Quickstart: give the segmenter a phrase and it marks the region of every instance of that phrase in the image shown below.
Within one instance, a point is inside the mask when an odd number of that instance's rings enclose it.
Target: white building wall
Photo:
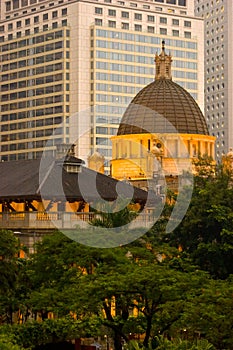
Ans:
[[[232,82],[233,76],[232,55],[233,51],[232,42],[232,30],[233,6],[232,1],[226,0],[216,0],[212,1],[204,0],[195,0],[195,11],[196,15],[201,16],[204,20],[204,30],[205,74],[205,114],[210,133],[217,137],[216,144],[216,156],[219,162],[223,154],[227,153],[229,148],[233,146],[233,99]]]

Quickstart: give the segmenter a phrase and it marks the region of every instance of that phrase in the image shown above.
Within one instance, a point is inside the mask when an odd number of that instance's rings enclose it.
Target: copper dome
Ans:
[[[172,60],[171,56],[165,53],[165,43],[163,40],[162,45],[162,51],[160,55],[156,55],[155,59],[156,65],[156,72],[155,81],[151,83],[144,88],[136,95],[127,108],[122,118],[117,135],[123,135],[145,133],[167,133],[196,134],[209,135],[205,119],[198,105],[194,99],[184,88],[172,81],[171,70],[171,64]]]
[[[190,94],[180,86],[169,79],[158,79],[145,87],[136,95],[126,110],[122,118],[118,131],[118,135],[146,133],[174,133],[174,127],[177,133],[184,134],[196,134],[209,135],[207,125],[203,115],[198,105]]]

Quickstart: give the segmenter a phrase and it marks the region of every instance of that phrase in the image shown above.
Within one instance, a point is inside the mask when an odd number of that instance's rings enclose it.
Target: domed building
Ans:
[[[199,156],[208,155],[214,159],[214,149],[215,137],[209,135],[205,119],[198,105],[191,95],[182,87],[172,81],[171,69],[172,57],[165,53],[165,44],[163,41],[161,54],[155,56],[156,70],[155,80],[144,88],[136,95],[127,108],[122,118],[117,135],[112,137],[112,152],[111,175],[120,180],[126,180],[132,182],[138,187],[148,188],[147,182],[151,179],[157,179],[162,176],[165,177],[167,182],[177,181],[177,177],[188,171],[193,171],[192,164],[192,159]]]

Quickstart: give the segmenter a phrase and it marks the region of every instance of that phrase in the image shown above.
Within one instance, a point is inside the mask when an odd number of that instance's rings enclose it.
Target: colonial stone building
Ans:
[[[124,114],[119,127],[117,135],[112,137],[113,150],[113,154],[111,174],[115,178],[121,180],[125,179],[142,188],[148,188],[148,180],[158,178],[162,176],[168,182],[177,182],[177,177],[185,173],[194,171],[191,159],[206,155],[214,159],[214,149],[215,137],[209,135],[205,119],[198,105],[191,95],[182,87],[172,81],[171,69],[172,57],[165,53],[165,44],[163,41],[162,46],[162,52],[155,57],[156,67],[156,71],[155,80],[144,88],[137,94],[129,105]]]

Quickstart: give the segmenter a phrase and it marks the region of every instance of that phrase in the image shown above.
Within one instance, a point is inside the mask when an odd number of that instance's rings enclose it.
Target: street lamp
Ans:
[[[106,350],[109,350],[109,346],[108,335],[105,334],[104,336],[106,343]]]

